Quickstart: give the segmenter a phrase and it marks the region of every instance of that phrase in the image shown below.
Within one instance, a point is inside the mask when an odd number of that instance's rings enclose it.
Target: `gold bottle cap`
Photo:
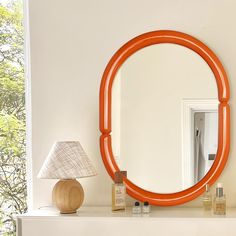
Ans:
[[[116,171],[114,177],[114,182],[117,183],[123,183],[124,176],[125,177],[127,177],[127,171]]]

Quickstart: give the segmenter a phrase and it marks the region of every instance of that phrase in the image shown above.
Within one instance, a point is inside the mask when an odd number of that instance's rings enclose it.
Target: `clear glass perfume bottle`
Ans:
[[[149,214],[150,212],[150,206],[148,202],[144,202],[142,210],[143,214]]]
[[[135,214],[141,214],[141,207],[140,203],[136,201],[132,209],[132,213]]]
[[[209,190],[209,184],[206,184],[205,188],[205,192],[202,198],[203,206],[205,211],[210,211],[212,208],[212,196]]]
[[[123,182],[123,178],[127,176],[127,172],[125,171],[117,171],[116,173],[115,171],[114,182],[115,182],[112,186],[112,211],[125,210],[126,206],[126,187],[124,183]]]
[[[223,192],[223,185],[220,183],[218,183],[216,189],[216,194],[214,198],[214,214],[219,215],[225,215],[226,213],[226,198]]]

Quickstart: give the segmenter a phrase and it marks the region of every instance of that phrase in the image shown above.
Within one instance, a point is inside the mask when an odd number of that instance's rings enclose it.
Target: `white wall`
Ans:
[[[236,6],[236,0],[206,0],[202,1],[190,0],[148,0],[144,1],[130,0],[89,0],[85,1],[79,0],[70,0],[66,1],[60,0],[30,0],[29,5],[29,13],[31,40],[32,98],[32,125],[33,191],[34,207],[50,204],[51,192],[54,181],[44,180],[38,180],[36,176],[54,140],[73,139],[79,139],[97,168],[99,176],[81,180],[85,190],[85,204],[90,205],[101,204],[106,205],[110,204],[111,181],[103,166],[99,150],[98,107],[99,86],[103,71],[112,54],[124,43],[135,36],[148,31],[162,29],[171,29],[185,32],[198,38],[211,47],[222,61],[228,74],[232,93],[236,88],[236,83],[234,79],[236,75],[235,65],[236,57],[236,30],[235,26],[236,16],[235,12]],[[220,180],[224,183],[227,194],[228,205],[236,206],[236,175],[235,168],[236,162],[235,137],[236,133],[235,126],[232,121],[232,132],[231,151],[228,163]],[[232,95],[231,103],[232,111],[231,120],[234,121],[236,102],[236,97]],[[200,205],[200,198],[187,204],[187,206]]]

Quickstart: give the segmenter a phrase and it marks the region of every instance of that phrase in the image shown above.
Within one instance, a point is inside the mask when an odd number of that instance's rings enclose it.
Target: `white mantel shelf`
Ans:
[[[148,215],[132,215],[131,210],[129,208],[124,212],[112,212],[110,207],[83,207],[75,214],[60,214],[57,210],[50,208],[34,211],[21,215],[17,216],[18,236],[45,236],[50,235],[60,236],[64,235],[68,236],[77,235],[88,236],[93,235],[100,236],[113,236],[124,235],[147,236],[151,235],[166,236],[170,235],[193,236],[214,236],[236,236],[236,208],[227,209],[227,214],[224,216],[218,216],[204,212],[202,208],[184,208],[174,207],[164,208],[152,207],[152,212]]]

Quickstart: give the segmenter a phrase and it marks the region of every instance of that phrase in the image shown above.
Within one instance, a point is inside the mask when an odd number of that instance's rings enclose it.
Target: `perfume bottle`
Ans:
[[[205,192],[202,199],[203,205],[205,211],[210,211],[212,208],[212,196],[209,190],[209,184],[206,184],[205,188]]]
[[[141,214],[141,207],[140,203],[136,201],[132,209],[132,213],[135,214]]]
[[[219,215],[225,215],[226,213],[226,200],[225,196],[223,192],[223,185],[220,183],[218,183],[216,189],[216,194],[214,200],[214,214]]]
[[[150,206],[148,202],[144,202],[142,210],[143,214],[149,214],[150,212]]]
[[[112,211],[125,210],[126,206],[126,187],[123,182],[124,177],[128,176],[126,171],[118,171],[116,172],[115,173],[114,179],[114,183],[112,186]]]

